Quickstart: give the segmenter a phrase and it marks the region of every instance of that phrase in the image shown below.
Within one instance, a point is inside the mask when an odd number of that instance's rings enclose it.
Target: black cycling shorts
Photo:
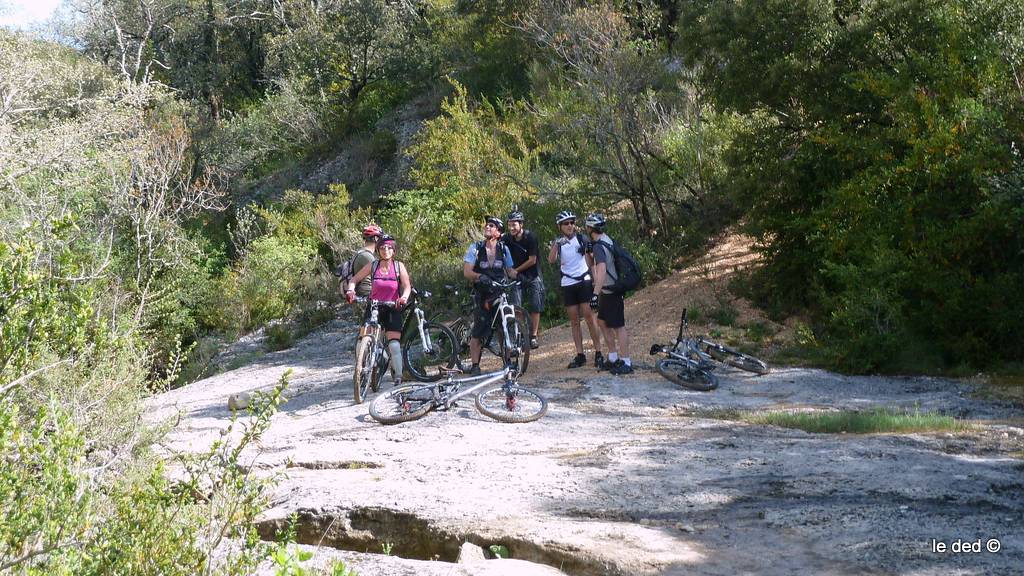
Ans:
[[[498,311],[498,307],[497,298],[493,296],[483,299],[479,295],[475,299],[476,303],[474,319],[470,337],[485,341],[491,336],[494,319]],[[485,310],[483,302],[491,301],[490,310]]]
[[[401,332],[403,320],[401,312],[392,308],[382,306],[378,308],[378,321],[382,328],[387,332]],[[369,319],[370,310],[370,306],[366,304],[366,312],[364,318],[364,322]]]
[[[625,326],[624,313],[624,296],[621,294],[600,294],[598,301],[598,319],[603,321],[606,327],[611,328],[619,328]]]
[[[593,294],[593,285],[592,281],[586,281],[566,286],[562,286],[563,305],[567,307],[583,304],[589,304]]]

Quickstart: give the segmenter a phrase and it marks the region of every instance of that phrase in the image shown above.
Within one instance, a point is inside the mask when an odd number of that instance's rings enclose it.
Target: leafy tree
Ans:
[[[547,129],[559,144],[552,147],[555,160],[569,171],[590,182],[588,196],[603,196],[605,206],[620,200],[628,201],[643,232],[649,236],[659,230],[667,232],[670,225],[669,201],[675,182],[665,182],[661,175],[676,170],[664,153],[664,132],[667,127],[684,122],[686,106],[678,85],[681,76],[666,69],[654,45],[633,38],[631,29],[624,15],[605,3],[577,7],[572,1],[548,5],[520,19],[520,28],[549,50],[552,64],[558,72],[539,92],[537,107]]]
[[[537,174],[545,147],[538,141],[531,117],[522,103],[492,103],[486,99],[475,103],[461,84],[452,80],[455,92],[442,103],[442,115],[427,122],[417,141],[408,151],[417,162],[411,176],[421,187],[453,190],[455,194],[450,196],[451,208],[462,221],[476,222],[485,214],[504,210],[513,203],[534,197],[539,193]]]
[[[403,71],[413,69],[418,62],[411,48],[424,21],[413,3],[398,3],[381,0],[333,0],[324,3],[284,2],[281,12],[283,30],[273,36],[270,43],[271,69],[279,77],[294,75],[323,103],[340,104],[351,110],[365,90],[385,80],[400,78]]]
[[[908,363],[908,357],[933,358],[932,363],[988,363],[994,360],[1020,358],[1021,316],[1004,311],[1020,309],[1017,291],[1006,289],[1021,278],[1021,253],[1000,249],[1021,244],[1019,212],[994,213],[990,207],[1007,201],[1006,189],[992,184],[1013,169],[1022,136],[1020,92],[1013,53],[1021,34],[1014,3],[989,1],[738,3],[713,1],[689,3],[684,25],[687,60],[699,67],[716,103],[757,119],[732,150],[732,179],[750,206],[749,230],[755,234],[768,263],[756,282],[766,300],[810,306],[833,343],[834,360],[842,366],[862,370]]]

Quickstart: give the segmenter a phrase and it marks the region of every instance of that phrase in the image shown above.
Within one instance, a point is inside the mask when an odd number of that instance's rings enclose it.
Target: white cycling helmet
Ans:
[[[556,224],[561,224],[566,221],[570,220],[575,221],[577,216],[571,211],[567,210],[563,210],[556,215]]]
[[[592,228],[602,233],[606,224],[606,219],[601,213],[590,213],[585,220],[585,227]]]

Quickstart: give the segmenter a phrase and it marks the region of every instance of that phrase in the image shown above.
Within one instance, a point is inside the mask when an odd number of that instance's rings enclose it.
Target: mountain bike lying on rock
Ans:
[[[523,375],[528,367],[530,353],[529,336],[532,332],[529,314],[520,306],[512,304],[508,298],[508,291],[519,285],[519,280],[503,282],[493,282],[493,287],[500,290],[499,295],[491,299],[491,306],[497,309],[491,324],[491,336],[481,344],[482,348],[501,358],[504,364],[511,363],[516,377]],[[459,316],[446,324],[455,336],[458,344],[458,367],[467,372],[471,364],[470,360],[469,341],[476,308],[474,303],[457,305]],[[458,297],[459,291],[457,287],[449,285],[445,286],[453,296]]]
[[[687,318],[687,309],[683,309],[676,341],[671,347],[654,343],[649,351],[652,356],[661,353],[668,354],[667,358],[659,359],[656,364],[657,371],[667,379],[684,387],[700,391],[709,391],[718,387],[717,377],[711,372],[715,367],[714,360],[748,371],[763,375],[770,371],[766,363],[754,357],[709,340],[703,336],[694,337],[689,329]]]
[[[439,370],[444,374],[444,378],[433,383],[403,385],[375,398],[369,407],[370,416],[384,424],[394,424],[419,419],[435,408],[446,410],[452,408],[459,399],[475,394],[475,406],[482,414],[499,421],[509,423],[522,423],[534,421],[544,416],[547,410],[547,400],[535,392],[518,385],[512,366],[507,364],[502,370],[469,377],[455,378],[461,371],[457,368]]]

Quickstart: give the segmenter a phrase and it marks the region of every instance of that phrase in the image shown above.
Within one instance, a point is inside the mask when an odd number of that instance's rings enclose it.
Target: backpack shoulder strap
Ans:
[[[379,260],[374,259],[371,263],[371,267],[370,276],[371,281],[375,279],[377,271],[379,267]]]
[[[613,241],[603,238],[594,244],[596,245],[601,245],[606,252],[606,260],[611,260],[615,269],[614,273],[606,266],[607,273],[613,280],[617,280],[621,272],[618,268],[618,264],[616,260],[616,245]]]

